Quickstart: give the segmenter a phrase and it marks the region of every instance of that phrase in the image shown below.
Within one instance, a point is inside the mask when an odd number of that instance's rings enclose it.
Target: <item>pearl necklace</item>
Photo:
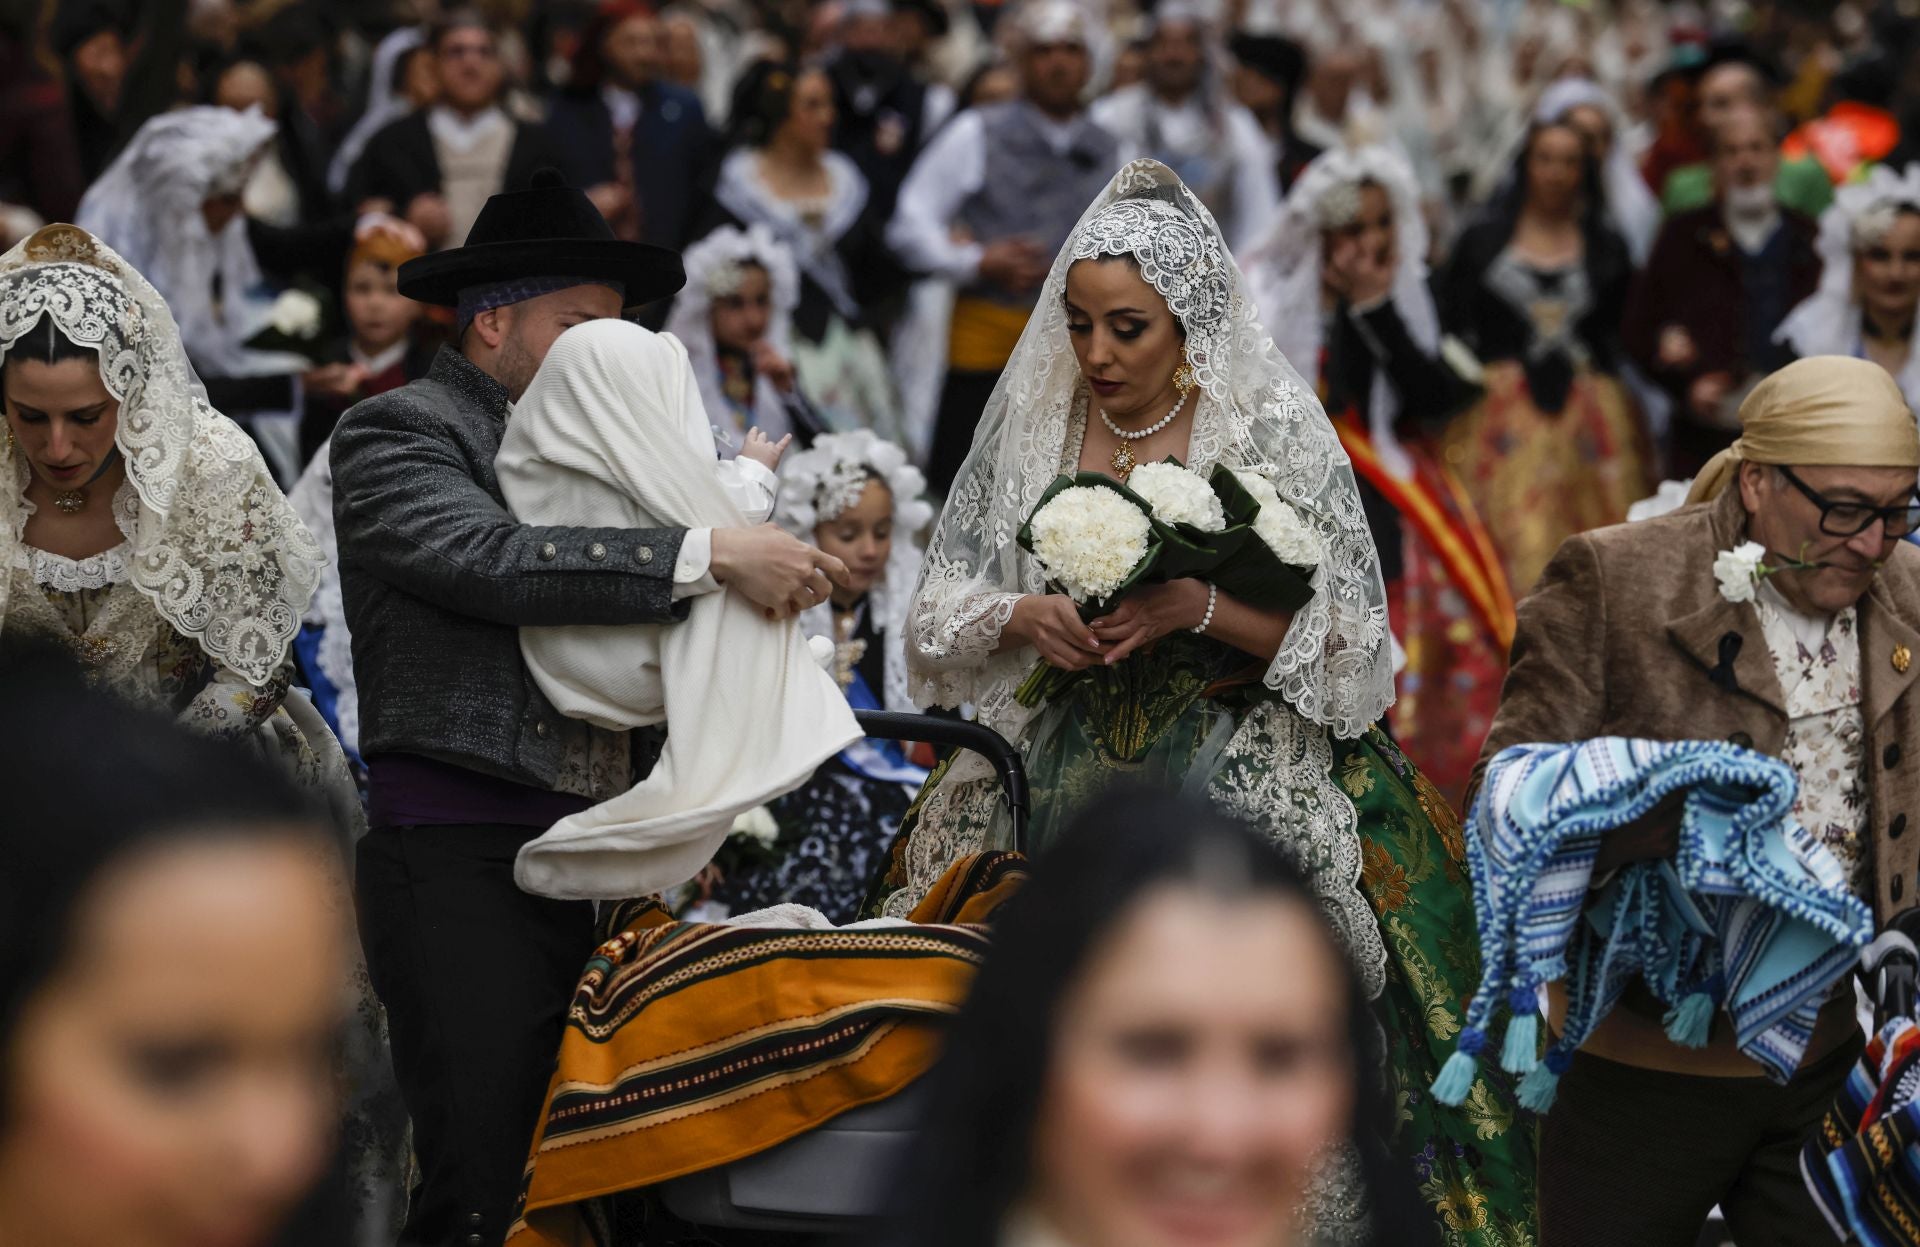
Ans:
[[[1122,441],[1110,461],[1119,479],[1124,483],[1130,476],[1138,461],[1134,455],[1130,443],[1148,438],[1168,427],[1181,413],[1193,391],[1188,389],[1163,419],[1144,429],[1129,431],[1121,429],[1103,409],[1098,409],[1098,414],[1109,431]]]

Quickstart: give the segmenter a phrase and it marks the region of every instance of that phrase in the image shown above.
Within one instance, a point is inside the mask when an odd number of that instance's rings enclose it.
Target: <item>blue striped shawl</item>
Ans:
[[[1467,846],[1484,971],[1459,1044],[1468,1061],[1482,1049],[1495,1009],[1504,1003],[1531,1036],[1540,985],[1563,979],[1569,996],[1564,1028],[1536,1075],[1531,1040],[1507,1045],[1506,1068],[1532,1076],[1539,1108],[1551,1103],[1553,1081],[1637,976],[1668,1006],[1692,1002],[1690,1022],[1667,1021],[1703,1042],[1712,1006],[1728,1011],[1740,1050],[1784,1083],[1805,1053],[1819,1005],[1872,935],[1871,911],[1849,889],[1841,862],[1791,818],[1798,783],[1790,767],[1775,758],[1719,742],[1671,742],[1602,738],[1578,744],[1522,745],[1505,750],[1492,761],[1468,823]],[[1686,792],[1678,852],[1672,859],[1628,864],[1595,890],[1592,869],[1604,834],[1637,821],[1670,793]]]

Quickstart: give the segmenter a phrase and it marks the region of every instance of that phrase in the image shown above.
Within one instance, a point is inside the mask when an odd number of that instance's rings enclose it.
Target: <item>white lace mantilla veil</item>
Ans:
[[[1774,339],[1792,348],[1798,356],[1827,355],[1856,356],[1861,348],[1861,312],[1852,284],[1858,231],[1866,220],[1879,215],[1890,226],[1892,212],[1903,210],[1920,212],[1920,162],[1898,173],[1884,165],[1874,165],[1864,180],[1838,188],[1834,201],[1822,214],[1816,248],[1824,267],[1817,291],[1792,309],[1775,332]],[[1910,406],[1920,410],[1920,318],[1916,318],[1906,365],[1896,379]]]
[[[1413,168],[1400,153],[1382,144],[1328,150],[1311,162],[1294,183],[1272,228],[1244,259],[1250,294],[1284,359],[1319,360],[1327,328],[1322,308],[1323,231],[1358,212],[1358,189],[1365,184],[1379,185],[1390,199],[1398,261],[1389,295],[1412,340],[1428,353],[1440,350],[1441,334],[1436,303],[1428,285],[1427,254],[1429,239]],[[1399,398],[1383,369],[1376,369],[1369,398],[1370,437],[1388,468],[1401,476],[1409,475],[1412,466],[1393,431],[1400,407]],[[1351,193],[1351,204],[1333,202]]]
[[[301,372],[308,364],[299,354],[250,348],[245,342],[266,326],[272,302],[242,214],[236,214],[217,234],[210,232],[200,206],[211,195],[242,190],[277,129],[256,106],[244,113],[220,106],[200,105],[163,112],[143,124],[119,155],[86,192],[76,213],[77,225],[124,256],[123,263],[164,294],[177,331],[197,365],[215,375],[254,376]],[[224,296],[217,306],[213,295],[217,277]]]
[[[917,542],[933,515],[923,474],[909,462],[905,450],[867,430],[822,434],[810,448],[791,455],[782,465],[774,521],[803,541],[813,543],[816,526],[833,521],[857,500],[869,468],[880,476],[894,498],[892,549],[881,579],[868,594],[868,609],[885,648],[884,689],[871,690],[889,711],[914,710],[907,667],[906,620],[923,560]],[[821,603],[801,615],[802,628],[808,635],[834,638],[832,603]]]
[[[212,408],[189,362],[170,312],[153,287],[115,252],[72,224],[45,227],[0,257],[0,363],[19,339],[47,317],[71,341],[98,349],[101,380],[120,405],[115,438],[139,504],[126,528],[133,584],[176,631],[196,641],[211,659],[260,687],[280,668],[319,578],[324,556],[267,471],[258,448],[239,427]],[[33,505],[23,496],[31,469],[8,438],[0,440],[0,569],[11,567]],[[0,574],[0,621],[7,615],[8,577]]]
[[[1031,647],[993,653],[1018,596],[1047,591],[1040,568],[1014,537],[1047,485],[1060,474],[1073,423],[1084,418],[1087,394],[1067,334],[1064,301],[1066,272],[1079,258],[1131,255],[1187,330],[1187,356],[1199,386],[1190,439],[1189,466],[1205,474],[1219,463],[1263,473],[1318,532],[1328,555],[1311,580],[1315,596],[1297,614],[1264,679],[1305,719],[1349,740],[1378,720],[1394,699],[1384,584],[1350,464],[1314,393],[1273,344],[1212,215],[1165,165],[1140,159],[1122,169],[1084,215],[1056,260],[1009,363],[996,386],[930,543],[911,613],[909,667],[915,701],[922,706],[974,704],[981,720],[1017,741],[1027,719],[1011,695],[1036,660]]]
[[[742,264],[757,264],[769,274],[771,310],[766,340],[784,356],[791,356],[791,320],[799,301],[799,277],[792,255],[765,224],[755,223],[743,230],[734,226],[721,226],[685,251],[683,261],[687,280],[672,305],[664,328],[686,347],[709,419],[721,420],[731,410],[722,390],[711,318],[713,298],[735,289]],[[754,421],[776,439],[789,430],[785,406],[769,379],[757,376],[752,404]]]

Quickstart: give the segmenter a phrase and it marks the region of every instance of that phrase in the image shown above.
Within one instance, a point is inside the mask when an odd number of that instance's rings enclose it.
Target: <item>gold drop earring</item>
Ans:
[[[1172,378],[1172,383],[1179,392],[1183,402],[1196,384],[1196,379],[1190,364],[1183,362],[1175,371]]]

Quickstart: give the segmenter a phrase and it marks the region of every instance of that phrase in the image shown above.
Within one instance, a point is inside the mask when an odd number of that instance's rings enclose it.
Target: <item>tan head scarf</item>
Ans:
[[[1760,381],[1739,408],[1742,436],[1707,464],[1694,482],[1688,501],[1695,504],[1718,497],[1735,479],[1739,464],[1920,468],[1920,427],[1893,377],[1874,362],[1842,356],[1816,356],[1798,360]]]

